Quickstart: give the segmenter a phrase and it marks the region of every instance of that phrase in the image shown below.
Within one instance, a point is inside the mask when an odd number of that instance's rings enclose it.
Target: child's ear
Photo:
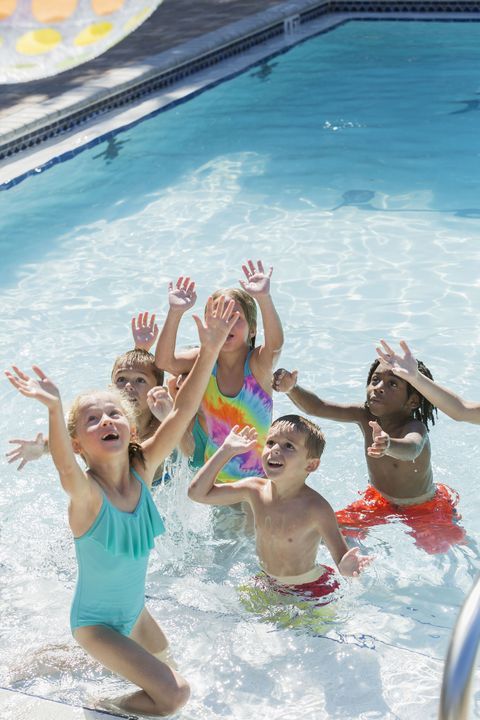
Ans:
[[[419,408],[421,403],[419,395],[415,392],[413,392],[409,397],[407,403],[408,407],[413,411]]]
[[[79,442],[78,439],[77,439],[73,437],[71,440],[72,448],[75,454],[81,454],[81,447]]]
[[[320,458],[310,458],[309,460],[308,458],[307,468],[306,468],[309,473],[313,472],[317,470],[320,464]]]
[[[130,440],[131,442],[139,444],[140,442],[136,426],[134,424],[130,429]]]

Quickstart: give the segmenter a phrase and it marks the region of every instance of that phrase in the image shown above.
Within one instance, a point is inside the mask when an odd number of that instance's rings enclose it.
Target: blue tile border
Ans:
[[[130,88],[106,98],[94,101],[86,107],[71,113],[66,117],[49,123],[13,141],[0,145],[0,161],[13,158],[16,154],[40,145],[44,142],[60,136],[110,111],[126,106],[160,90],[164,89],[185,78],[279,36],[284,33],[284,19],[257,31],[173,68],[159,73],[155,77],[140,81]],[[329,32],[345,22],[366,20],[370,21],[379,20],[454,22],[480,22],[480,1],[454,0],[443,2],[436,0],[405,0],[393,3],[380,0],[325,0],[317,6],[298,13],[301,25],[328,15],[351,14],[350,18],[340,20],[334,27],[322,30],[314,35]],[[128,130],[139,123],[188,100],[212,87],[247,71],[260,61],[256,61],[250,65],[213,82],[138,119],[51,159],[40,167],[32,169],[6,183],[0,184],[0,190],[7,190],[31,175],[39,174],[53,165],[71,158],[80,152],[90,148],[121,132]],[[285,49],[276,51],[262,60],[274,57],[291,49],[295,45],[289,44]],[[354,17],[359,13],[375,13],[373,17]],[[470,15],[465,18],[448,16],[461,13]],[[310,38],[300,38],[296,44],[301,44]],[[427,17],[434,12],[435,18]]]

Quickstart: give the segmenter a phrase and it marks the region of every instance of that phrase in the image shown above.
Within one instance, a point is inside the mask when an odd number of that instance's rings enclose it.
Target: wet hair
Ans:
[[[135,425],[135,410],[125,395],[114,386],[106,391],[93,390],[83,392],[76,397],[71,406],[67,418],[67,430],[69,435],[72,439],[76,437],[77,424],[80,410],[85,399],[94,396],[102,394],[110,395],[119,406],[127,419],[131,428],[134,432],[134,437],[136,436]],[[131,464],[136,457],[140,461],[143,467],[145,467],[145,460],[142,447],[137,441],[131,440],[128,446],[129,463]],[[86,460],[82,455],[84,462]]]
[[[305,436],[305,447],[307,451],[307,457],[316,459],[321,457],[325,447],[325,438],[319,426],[310,420],[302,416],[294,414],[288,414],[275,419],[272,424],[271,428],[281,425],[288,429],[292,428]]]
[[[221,296],[225,296],[232,299],[239,304],[243,311],[248,326],[249,332],[254,332],[250,340],[250,347],[252,350],[255,346],[257,327],[257,306],[254,298],[241,288],[225,288],[215,291],[212,295],[212,299],[215,300]]]
[[[158,368],[155,364],[155,358],[151,353],[143,349],[136,349],[138,348],[126,352],[116,358],[111,373],[111,378],[113,383],[115,374],[119,368],[129,368],[148,371],[152,372],[155,376],[157,385],[161,386],[164,382],[164,371]]]
[[[412,414],[415,419],[421,421],[429,431],[429,422],[433,426],[435,423],[435,417],[437,414],[437,408],[421,394],[418,390],[413,387],[410,383],[406,382],[407,390],[407,397],[410,397],[415,392],[419,398],[419,407],[413,410]],[[421,360],[417,360],[417,364],[419,372],[433,381],[433,377],[430,371]],[[377,358],[370,367],[367,379],[367,385],[369,385],[375,371],[381,362],[379,358]]]

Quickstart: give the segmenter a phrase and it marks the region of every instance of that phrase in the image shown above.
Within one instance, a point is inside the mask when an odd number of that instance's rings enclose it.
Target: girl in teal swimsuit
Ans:
[[[233,302],[222,298],[215,305],[209,300],[204,324],[195,316],[200,339],[198,359],[177,397],[173,408],[152,437],[140,444],[133,441],[134,429],[125,398],[115,390],[86,393],[77,398],[70,412],[67,429],[58,388],[38,366],[32,366],[37,377],[30,377],[16,367],[6,374],[13,386],[23,395],[41,402],[49,409],[49,447],[63,488],[70,497],[69,522],[74,538],[79,570],[76,590],[71,612],[71,624],[74,637],[85,650],[106,667],[134,683],[140,688],[137,692],[112,701],[103,701],[102,707],[134,713],[161,716],[173,713],[188,701],[189,687],[184,678],[160,659],[168,645],[165,635],[144,606],[145,578],[149,553],[153,546],[155,537],[163,532],[163,523],[153,502],[149,490],[157,467],[177,444],[198,407],[219,351],[238,318]],[[75,453],[82,457],[87,467],[85,472],[76,461]]]

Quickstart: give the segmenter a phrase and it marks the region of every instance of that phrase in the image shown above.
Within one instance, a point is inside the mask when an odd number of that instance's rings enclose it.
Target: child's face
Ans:
[[[293,427],[282,423],[271,428],[268,433],[262,455],[262,464],[267,477],[272,480],[277,480],[281,478],[291,478],[295,479],[304,478],[319,466],[319,459],[307,457],[307,449],[305,445],[305,434],[298,431]]]
[[[408,395],[407,382],[395,375],[387,365],[380,363],[375,370],[367,387],[367,407],[374,417],[380,417],[397,413],[406,412],[410,413],[418,404],[416,401],[418,397],[414,394]]]
[[[113,377],[113,382],[118,389],[126,393],[130,401],[135,407],[137,411],[142,412],[148,409],[147,397],[148,391],[157,385],[155,374],[146,367],[137,368],[130,365],[117,368]]]
[[[75,436],[73,440],[74,448],[77,452],[81,452],[87,457],[91,458],[123,452],[128,446],[131,436],[131,430],[129,421],[117,399],[114,395],[107,393],[99,393],[84,397],[82,401],[78,412]]]

